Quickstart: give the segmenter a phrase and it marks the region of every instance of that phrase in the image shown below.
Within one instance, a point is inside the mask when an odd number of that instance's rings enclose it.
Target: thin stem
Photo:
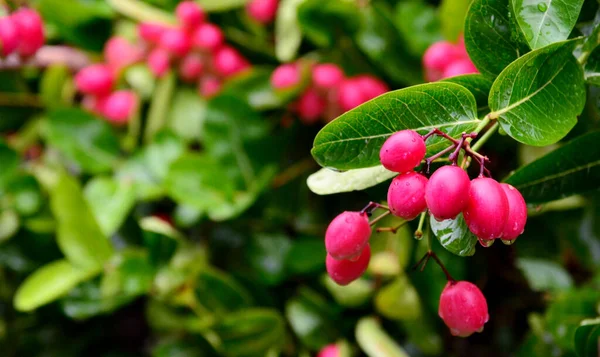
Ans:
[[[372,226],[385,217],[391,213],[391,211],[386,211],[377,217],[373,219],[370,223],[371,227]]]
[[[492,118],[491,119],[490,114],[487,114],[482,120],[481,122],[474,131],[476,133],[478,133],[486,127],[489,123]]]
[[[425,212],[421,213],[417,229],[414,234],[414,237],[418,240],[420,240],[421,239],[423,235],[423,231],[422,230],[425,220],[427,214],[426,210]]]
[[[389,207],[385,205],[380,204],[376,202],[370,201],[360,212],[360,213],[365,214],[365,213],[370,216],[371,216],[373,211],[378,208],[382,208],[389,211]]]
[[[447,280],[452,283],[456,282],[455,281],[447,269],[438,257],[432,250],[430,253],[432,257],[440,267],[443,271],[446,276]]]
[[[273,179],[272,186],[274,188],[278,188],[286,184],[296,178],[300,176],[307,171],[313,169],[317,165],[312,157],[310,157],[292,165],[285,169],[282,173],[278,175]]]
[[[408,223],[408,221],[404,221],[398,225],[394,227],[381,227],[376,229],[376,232],[380,233],[381,232],[390,232],[395,234],[398,230],[399,229]]]
[[[426,168],[425,166],[426,172],[428,175],[430,171],[430,169],[431,163],[435,160],[441,157],[447,153],[455,149],[455,145],[452,145],[445,149],[430,157],[425,160]]]

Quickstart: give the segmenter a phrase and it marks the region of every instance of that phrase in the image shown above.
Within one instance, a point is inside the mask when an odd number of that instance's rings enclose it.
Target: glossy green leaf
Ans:
[[[324,2],[319,0],[304,0],[298,8],[297,18],[302,32],[310,40],[320,47],[331,47],[339,36],[344,35],[351,35],[358,29],[360,13],[358,6],[354,2],[342,1],[328,1]]]
[[[584,320],[575,332],[575,349],[579,357],[596,356],[599,354],[600,342],[600,318]]]
[[[379,290],[374,301],[375,307],[380,314],[387,318],[397,320],[414,320],[421,317],[422,311],[419,295],[406,276],[401,276],[396,279]]]
[[[474,96],[476,100],[478,110],[487,109],[488,107],[488,103],[489,93],[493,82],[489,80],[481,74],[468,74],[449,78],[442,81],[449,82],[458,84],[468,89]]]
[[[321,195],[326,195],[344,192],[359,191],[371,187],[388,180],[397,175],[397,173],[388,170],[381,166],[368,167],[370,168],[355,169],[343,172],[334,171],[327,168],[323,168],[308,177],[307,184],[312,192]]]
[[[554,43],[565,40],[568,38],[578,19],[584,0],[512,0],[511,3],[517,22],[531,48],[535,50]]]
[[[250,0],[194,0],[205,10],[211,12],[218,12],[227,11],[243,7]]]
[[[87,270],[78,268],[65,260],[59,260],[43,266],[37,270],[24,281],[17,291],[13,301],[16,309],[22,311],[30,311],[51,302],[64,295],[70,290],[80,283],[99,273],[99,269],[93,270]]]
[[[600,132],[593,132],[572,140],[563,146],[553,151],[539,159],[519,169],[504,181],[519,189],[528,203],[541,203],[555,200],[572,195],[597,189],[600,185],[600,148],[597,144],[600,139]]]
[[[312,151],[312,155],[321,166],[343,170],[371,167],[379,164],[379,150],[387,138],[399,130],[412,129],[424,134],[434,128],[438,128],[452,136],[458,137],[462,132],[468,132],[475,129],[480,122],[476,117],[476,103],[472,94],[465,88],[453,83],[440,82],[415,86],[400,90],[389,92],[361,105],[337,118],[322,129],[315,138]],[[447,142],[434,138],[427,141],[429,154],[447,147]]]
[[[251,296],[244,287],[237,282],[234,278],[225,273],[215,269],[203,269],[198,276],[195,281],[194,289],[197,300],[202,306],[213,313],[222,314],[228,312],[235,311],[249,307],[253,301]]]
[[[50,206],[57,223],[57,243],[69,262],[79,268],[96,269],[103,266],[113,253],[113,248],[107,236],[103,233],[85,199],[79,183],[72,177],[65,173],[60,173],[56,183],[50,190]]]
[[[116,166],[120,153],[119,142],[111,127],[107,122],[80,109],[57,109],[49,113],[46,122],[46,138],[51,146],[55,147],[67,158],[85,171],[94,174],[108,171]]]
[[[168,127],[176,134],[180,137],[189,140],[199,140],[202,136],[202,130],[206,112],[206,101],[198,95],[197,91],[187,88],[180,88],[175,92],[170,110],[169,116],[167,122]]]
[[[469,230],[461,212],[455,219],[439,221],[430,216],[430,225],[433,233],[438,239],[441,245],[449,251],[460,256],[471,256],[475,254],[475,249],[477,242],[477,237],[469,231]]]
[[[440,14],[441,29],[445,38],[453,42],[457,40],[460,34],[464,32],[465,21],[464,20],[471,0],[442,0],[439,10]]]
[[[479,71],[485,75],[493,78],[502,72],[502,70],[515,60],[527,52],[527,48],[521,45],[513,38],[509,21],[509,0],[474,0],[471,4],[468,11],[465,22],[465,34],[464,36],[466,48],[469,56]]]
[[[421,56],[432,43],[442,40],[439,16],[438,18],[436,8],[423,1],[406,1],[406,2],[397,2],[394,20],[396,26],[399,30],[411,54],[417,56]],[[417,27],[420,31],[414,31]]]
[[[335,282],[327,275],[325,274],[321,280],[335,301],[342,306],[351,307],[359,307],[369,302],[375,290],[374,284],[366,278],[362,277],[345,286],[339,285]]]
[[[512,63],[500,74],[494,83],[490,93],[489,104],[491,111],[490,118],[498,118],[503,130],[509,135],[516,140],[529,145],[542,146],[553,144],[563,138],[576,124],[578,115],[582,112],[586,99],[583,72],[579,64],[572,54],[575,41],[567,41],[558,43],[530,52]]]
[[[305,0],[281,0],[279,4],[277,15],[275,22],[275,53],[278,60],[282,62],[290,61],[295,58],[302,42],[302,34],[297,16],[298,8]]]
[[[573,281],[570,275],[563,267],[551,261],[533,258],[519,258],[517,262],[517,266],[523,273],[532,289],[536,291],[553,290],[562,290],[567,289],[573,286]]]
[[[331,316],[331,307],[322,296],[312,291],[305,288],[301,288],[298,296],[292,298],[287,301],[285,308],[285,315],[295,335],[301,340],[303,344],[310,348],[317,349],[329,343],[337,337],[337,333],[333,323],[333,316]]]
[[[118,181],[108,177],[96,177],[87,183],[84,189],[84,195],[87,203],[90,208],[104,235],[108,237],[117,231],[129,214],[135,203],[135,188],[132,182]]]
[[[362,351],[369,357],[409,357],[406,351],[392,339],[380,325],[374,317],[364,317],[358,321],[355,331],[356,339]]]
[[[213,332],[218,336],[218,342],[216,342],[216,349],[222,352],[224,356],[230,357],[261,356],[266,356],[269,349],[282,345],[284,341],[285,327],[284,321],[280,314],[275,310],[254,308],[255,309],[248,309],[227,315],[213,328]]]

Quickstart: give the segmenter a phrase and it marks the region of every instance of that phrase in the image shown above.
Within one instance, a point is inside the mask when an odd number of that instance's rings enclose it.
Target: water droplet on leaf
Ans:
[[[537,5],[537,7],[540,12],[544,12],[547,11],[548,7],[546,3],[542,2]]]

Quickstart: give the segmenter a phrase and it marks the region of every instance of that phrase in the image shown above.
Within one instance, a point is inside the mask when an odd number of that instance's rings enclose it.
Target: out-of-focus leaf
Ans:
[[[471,0],[442,0],[439,10],[440,14],[440,19],[442,32],[447,40],[455,42],[464,31],[465,17]]]
[[[341,172],[332,170],[325,167],[308,177],[307,184],[312,192],[321,195],[326,195],[345,192],[358,191],[374,186],[390,179],[397,175],[397,173],[387,170],[382,165],[373,167],[357,169]]]
[[[20,162],[19,156],[16,152],[6,145],[4,141],[0,138],[0,162],[2,162],[2,170],[0,170],[0,189],[2,189],[16,173]]]
[[[117,309],[128,303],[132,300],[133,296],[121,296],[109,297],[103,296],[98,282],[94,281],[87,281],[74,288],[60,301],[61,307],[65,314],[72,319],[81,320],[100,315],[111,313]]]
[[[434,323],[425,317],[414,320],[406,321],[402,321],[401,324],[408,336],[407,342],[414,344],[419,348],[421,352],[427,355],[442,355],[444,346],[442,339]]]
[[[199,274],[195,282],[194,289],[196,297],[201,306],[214,313],[223,314],[228,312],[240,310],[251,306],[252,302],[252,298],[245,288],[241,285],[232,277],[225,273],[215,269],[203,269]]]
[[[105,236],[109,237],[119,228],[127,217],[135,202],[135,188],[132,182],[118,181],[108,177],[96,177],[88,182],[84,189],[84,194],[86,201]]]
[[[149,99],[154,91],[156,84],[156,80],[149,68],[146,64],[135,64],[125,69],[124,78],[131,87],[141,98],[145,99]],[[174,107],[172,111],[176,111]],[[197,99],[199,97],[196,95]]]
[[[373,317],[364,317],[357,322],[355,333],[356,339],[362,351],[369,357],[409,357],[405,350],[391,338]]]
[[[143,239],[144,246],[148,247],[149,253],[149,260],[155,265],[160,265],[168,262],[176,251],[178,243],[184,240],[183,235],[172,226],[160,218],[156,217],[146,217],[139,221],[140,227],[144,230]]]
[[[287,301],[285,311],[285,315],[295,333],[300,339],[304,345],[316,349],[322,347],[337,337],[330,312],[330,308],[323,297],[312,291],[307,289],[301,289],[299,295]]]
[[[40,95],[42,100],[47,107],[52,109],[58,107],[64,106],[69,103],[66,99],[70,99],[75,90],[74,88],[70,71],[66,66],[58,64],[50,67],[46,69],[41,80],[40,87]]]
[[[250,0],[195,0],[204,10],[211,12],[216,12],[227,11],[242,7]]]
[[[324,266],[324,260],[316,259],[314,258],[320,256],[325,257],[326,253],[323,241],[319,239],[300,238],[294,240],[285,260],[286,268],[293,274],[305,274],[314,273],[322,270]]]
[[[250,245],[246,251],[251,266],[257,274],[256,279],[268,285],[275,285],[281,283],[286,277],[286,261],[292,246],[292,242],[288,237],[282,234],[273,235],[263,234],[255,234],[252,239]]]
[[[149,22],[168,25],[176,25],[176,17],[172,14],[168,12],[147,4],[147,1],[133,0],[108,0],[107,3],[117,12],[136,20],[140,22]]]
[[[324,2],[317,0],[306,0],[299,6],[297,16],[301,30],[307,37],[310,40],[320,47],[331,47],[339,36],[352,34],[359,28],[359,18],[360,12],[358,7],[355,2],[341,1],[330,1]]]
[[[377,294],[375,298],[375,307],[385,318],[400,320],[413,320],[418,319],[421,315],[421,306],[419,297],[415,289],[406,276],[401,276],[382,288]]]
[[[171,106],[176,84],[176,77],[174,72],[170,71],[161,78],[158,81],[154,90],[151,103],[147,117],[146,130],[145,128],[144,139],[146,142],[150,142],[154,140],[155,135],[161,131],[166,126]]]
[[[196,91],[186,88],[180,88],[175,92],[172,103],[168,120],[168,126],[180,137],[189,140],[197,140],[201,139],[202,135],[203,122],[205,118],[206,101],[200,97]]]
[[[295,58],[302,41],[302,33],[297,15],[299,6],[307,0],[281,0],[278,7],[277,16],[275,20],[275,51],[277,59],[282,62],[288,62]]]
[[[11,210],[4,210],[0,212],[0,244],[7,240],[16,234],[19,228],[19,217],[15,211]]]
[[[42,196],[40,187],[37,181],[33,176],[27,175],[20,175],[13,178],[8,185],[7,190],[11,197],[14,209],[22,216],[29,216],[34,214],[39,211],[43,203],[44,198]]]
[[[234,78],[226,83],[222,89],[222,93],[228,95],[232,95],[244,98],[247,103],[253,108],[257,110],[267,110],[282,107],[292,97],[290,94],[296,96],[299,94],[297,90],[291,92],[285,91],[285,93],[281,93],[273,88],[270,81],[271,76],[273,72],[272,68],[253,67],[253,69]]]
[[[517,265],[524,274],[528,281],[531,288],[536,291],[551,290],[560,290],[567,289],[573,286],[573,282],[571,277],[563,267],[553,262],[540,259],[530,258],[518,258]]]
[[[369,301],[375,291],[373,283],[365,278],[362,277],[344,286],[339,285],[332,280],[328,275],[323,275],[322,281],[329,292],[337,303],[343,306],[352,307],[358,307]]]
[[[430,45],[438,41],[442,40],[440,22],[436,8],[420,0],[414,1],[399,2],[396,6],[395,21],[396,26],[400,31],[412,55],[421,57]]]
[[[581,324],[577,329],[575,333],[575,349],[579,357],[594,356],[599,355],[600,341],[600,318],[583,320]]]

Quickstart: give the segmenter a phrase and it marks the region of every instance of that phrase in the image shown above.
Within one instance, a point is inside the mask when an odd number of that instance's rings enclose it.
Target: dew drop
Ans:
[[[516,239],[508,240],[501,239],[502,243],[509,246],[515,243],[516,241]]]
[[[548,7],[546,3],[542,2],[537,5],[537,7],[540,12],[544,12],[547,11]]]

